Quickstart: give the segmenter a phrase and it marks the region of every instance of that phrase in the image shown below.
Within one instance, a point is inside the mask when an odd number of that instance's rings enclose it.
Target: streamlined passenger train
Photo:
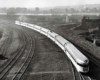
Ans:
[[[67,40],[65,39],[61,36],[54,32],[53,32],[50,30],[36,25],[23,22],[15,21],[15,24],[23,26],[34,30],[37,31],[42,34],[46,36],[56,43],[65,53],[71,61],[76,68],[78,72],[80,72],[87,73],[89,70],[89,61],[87,57],[82,54],[82,52],[81,52],[71,43]]]

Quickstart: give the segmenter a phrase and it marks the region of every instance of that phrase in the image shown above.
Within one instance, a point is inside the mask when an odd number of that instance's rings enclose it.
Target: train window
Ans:
[[[64,45],[64,48],[68,43],[70,42],[66,42]]]
[[[82,64],[76,63],[79,65],[83,67],[88,67],[89,65],[90,64],[85,65],[87,64]]]
[[[58,36],[60,35],[56,35],[55,38]]]

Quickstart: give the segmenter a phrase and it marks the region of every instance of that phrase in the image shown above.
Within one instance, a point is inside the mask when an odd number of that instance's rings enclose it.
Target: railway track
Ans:
[[[73,76],[74,79],[72,80],[93,80],[88,76],[86,76],[79,72],[77,72],[77,71],[71,62],[71,65]]]
[[[31,38],[30,39],[29,41],[28,39],[28,43],[31,45],[27,48],[29,50],[27,54],[28,54],[26,57],[26,58],[21,66],[17,71],[17,73],[13,76],[12,80],[21,80],[21,79],[23,76],[29,65],[33,57],[33,54],[35,50],[35,41],[31,34],[27,32],[27,38]],[[25,32],[26,32],[26,31],[25,30]],[[29,36],[30,36],[31,37],[29,37]],[[33,40],[34,40],[34,41],[33,42]],[[19,75],[19,73],[20,73],[20,74]]]
[[[81,80],[90,80],[92,79],[88,76],[84,76],[83,74],[79,73],[80,79]]]
[[[0,80],[3,80],[7,74],[11,69],[20,57],[22,54],[25,48],[25,44],[26,46],[25,41],[25,36],[23,36],[19,31],[18,33],[20,36],[21,42],[23,42],[23,45],[19,44],[21,45],[19,45],[20,49],[18,47],[17,52],[17,53],[12,59],[8,61],[6,65],[3,65],[5,66],[1,68],[3,69],[0,70],[1,75],[0,76]]]
[[[75,70],[73,64],[71,62],[70,60],[70,62],[72,70],[73,80],[77,80],[76,77]]]
[[[23,30],[24,31],[20,30],[17,29],[16,31],[19,35],[21,37],[19,37],[21,41],[19,42],[24,44],[22,46],[21,44],[19,45],[20,49],[15,50],[17,51],[17,55],[14,56],[13,59],[8,62],[7,63],[1,70],[0,68],[0,72],[1,76],[0,74],[0,80],[8,80],[7,76],[10,76],[8,75],[9,73],[12,69],[17,63],[19,59],[21,59],[20,55],[21,57],[22,55],[23,57],[23,53],[28,55],[24,55],[26,58],[25,57],[24,61],[22,61],[21,65],[14,75],[12,76],[12,80],[20,80],[24,74],[30,63],[33,57],[33,54],[35,50],[35,41],[33,37],[30,33]],[[28,49],[27,50],[27,51],[24,50]],[[22,72],[21,73],[21,74],[18,73]],[[10,34],[9,36],[11,36]],[[11,76],[10,79],[11,80]],[[8,43],[8,40],[7,41]]]

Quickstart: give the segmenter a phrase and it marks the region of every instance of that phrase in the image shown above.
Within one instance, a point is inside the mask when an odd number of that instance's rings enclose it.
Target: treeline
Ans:
[[[100,13],[100,9],[95,8],[91,8],[90,10],[90,8],[86,8],[79,10],[78,10],[74,8],[68,8],[62,9],[60,8],[48,9],[45,10],[38,7],[32,9],[26,8],[21,8],[19,7],[15,8],[11,7],[13,8],[0,8],[0,13],[4,13],[11,14],[23,13],[36,14],[56,14],[69,13]]]
[[[58,13],[62,14],[60,13],[66,13],[66,8],[65,10],[61,9],[46,9],[48,10],[42,9],[38,7],[32,9],[31,7],[31,9],[27,8],[21,8],[19,7],[15,8],[11,7],[13,8],[0,8],[0,13],[4,13],[11,14],[23,13],[36,14],[60,14]]]
[[[18,13],[34,13],[35,11],[31,9],[23,8],[15,8],[11,7],[13,8],[0,8],[0,13],[15,14]]]

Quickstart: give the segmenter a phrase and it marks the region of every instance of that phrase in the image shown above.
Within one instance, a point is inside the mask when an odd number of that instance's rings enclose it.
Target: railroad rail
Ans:
[[[0,74],[0,80],[8,80],[9,78],[8,77],[11,70],[16,66],[18,62],[21,58],[21,57],[25,56],[23,57],[26,57],[21,64],[20,68],[19,66],[18,69],[14,75],[12,76],[12,80],[20,80],[23,76],[29,65],[33,57],[33,54],[35,50],[35,42],[34,38],[29,32],[22,30],[21,30],[17,28],[13,28],[13,30],[14,30],[18,33],[19,39],[21,44],[19,44],[18,49],[15,51],[16,55],[14,56],[9,60],[8,59],[4,65],[2,65],[2,69],[1,67],[0,72],[1,76]],[[8,38],[5,42],[7,42],[12,41]],[[11,35],[13,34],[9,34],[9,37],[13,36]],[[5,43],[6,45],[8,44],[6,43]],[[8,48],[7,45],[6,48]],[[18,73],[22,72],[21,73],[21,74]],[[4,47],[4,44],[3,45]]]
[[[4,65],[4,66],[0,71],[1,74],[0,77],[1,80],[5,78],[6,75],[11,69],[20,57],[21,56],[23,52],[26,47],[24,46],[26,45],[25,42],[25,37],[21,34],[23,33],[18,32],[18,33],[20,37],[21,42],[23,42],[23,45],[20,44],[19,47],[21,47],[17,49],[17,53],[19,54],[16,54],[9,62],[8,61],[6,65]]]
[[[71,66],[73,73],[74,80],[93,80],[88,76],[86,76],[81,73],[77,72],[77,71],[71,62]]]
[[[30,40],[28,40],[29,45],[30,44],[30,46],[27,48],[29,50],[27,54],[28,54],[22,65],[21,65],[21,67],[17,70],[17,73],[13,76],[12,80],[18,79],[17,80],[21,80],[22,76],[23,76],[28,67],[33,57],[34,54],[34,51],[35,51],[35,41],[31,34],[28,33],[28,32],[26,31],[28,35],[27,35],[27,39],[29,39],[29,36],[30,36]],[[20,75],[19,72],[21,72]],[[31,40],[31,41],[30,40]]]

